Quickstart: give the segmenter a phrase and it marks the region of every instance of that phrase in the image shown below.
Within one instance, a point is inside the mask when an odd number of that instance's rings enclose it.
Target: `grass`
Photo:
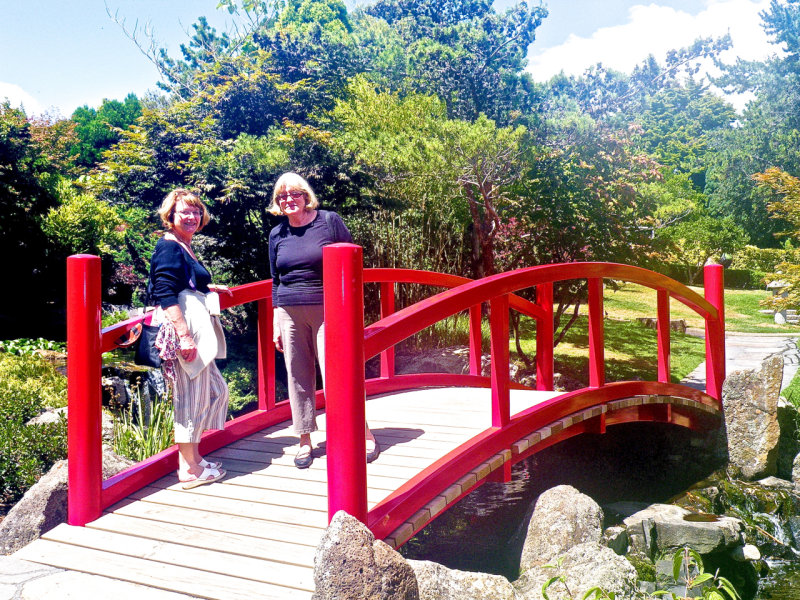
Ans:
[[[639,323],[637,317],[656,317],[656,292],[643,286],[627,283],[614,290],[607,285],[604,294],[604,308],[607,316],[604,322],[606,381],[657,380],[657,332]],[[800,327],[793,325],[776,325],[772,316],[760,313],[760,301],[768,296],[768,292],[756,290],[725,290],[726,331],[760,333],[800,333]],[[586,305],[582,305],[580,317],[554,351],[555,370],[568,378],[588,383],[588,325]],[[705,360],[704,339],[672,331],[671,338],[670,374],[673,382],[679,382]],[[438,346],[468,345],[468,320],[465,313],[439,322],[411,343],[423,347],[434,341]],[[676,300],[670,300],[670,317],[674,320],[683,319],[690,328],[703,329],[704,320],[692,310]],[[522,351],[531,359],[535,353],[535,320],[523,318],[520,326]],[[485,350],[488,345],[488,322],[484,319],[482,325]],[[512,334],[510,345],[513,359],[520,360]],[[703,290],[700,286],[692,289],[702,296]]]
[[[793,333],[800,334],[800,327],[793,325],[778,325],[774,323],[773,315],[759,313],[764,307],[760,305],[760,301],[768,297],[770,292],[758,290],[725,290],[725,308],[726,330],[731,331],[753,333]],[[631,319],[642,316],[656,317],[656,293],[649,288],[634,284],[625,284],[615,291],[607,287],[605,293],[605,309],[612,318]],[[703,328],[704,323],[698,314],[673,298],[670,302],[671,319],[684,319],[689,327]],[[702,287],[689,287],[702,296],[703,292]]]

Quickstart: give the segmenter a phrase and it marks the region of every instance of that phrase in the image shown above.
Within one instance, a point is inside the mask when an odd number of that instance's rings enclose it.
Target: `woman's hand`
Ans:
[[[280,331],[276,328],[273,335],[273,341],[277,350],[282,353],[284,352]]]
[[[216,284],[209,284],[208,287],[209,291],[226,294],[233,297],[233,293],[228,286]]]
[[[197,348],[194,340],[192,336],[188,334],[179,337],[180,345],[180,356],[187,362],[192,362],[197,356]]]

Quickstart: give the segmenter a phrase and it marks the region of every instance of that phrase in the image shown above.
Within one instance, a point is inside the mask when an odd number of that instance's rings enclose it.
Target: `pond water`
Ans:
[[[521,527],[527,511],[540,493],[556,485],[568,484],[591,497],[602,506],[621,501],[647,502],[668,502],[721,466],[707,451],[711,436],[668,425],[640,423],[611,427],[606,435],[581,435],[547,449],[514,466],[511,481],[507,483],[488,482],[469,495],[406,543],[399,552],[407,558],[435,561],[455,569],[486,572],[503,575],[513,582],[517,577],[521,550],[525,532]],[[800,560],[782,560],[769,563],[769,575],[762,578],[759,590],[754,597],[765,600],[800,600]],[[615,524],[615,516],[605,509],[606,527]],[[710,457],[701,463],[697,457]]]

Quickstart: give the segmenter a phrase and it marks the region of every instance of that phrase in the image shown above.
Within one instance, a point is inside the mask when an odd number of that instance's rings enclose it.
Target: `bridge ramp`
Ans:
[[[182,491],[175,475],[164,477],[107,510],[101,518],[83,527],[60,525],[16,553],[13,557],[65,569],[141,584],[152,588],[216,600],[247,598],[308,599],[313,595],[313,563],[315,550],[327,524],[327,468],[324,439],[327,425],[324,412],[319,417],[320,432],[311,435],[316,446],[314,464],[304,471],[293,466],[293,448],[297,441],[288,423],[272,427],[213,452],[210,457],[223,461],[229,475],[221,482]],[[367,419],[383,450],[379,458],[367,466],[368,502],[370,508],[441,457],[491,425],[490,390],[469,388],[432,388],[372,397],[366,404]],[[512,415],[558,393],[511,390]]]

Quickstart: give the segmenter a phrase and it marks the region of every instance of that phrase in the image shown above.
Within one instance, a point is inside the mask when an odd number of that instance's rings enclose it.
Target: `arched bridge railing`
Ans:
[[[671,395],[718,407],[724,373],[724,335],[722,267],[706,267],[706,298],[668,278],[636,267],[599,263],[578,263],[522,269],[479,281],[444,274],[402,269],[362,269],[360,246],[337,244],[324,249],[328,401],[318,392],[318,406],[325,406],[336,427],[328,428],[329,513],[342,508],[368,523],[378,536],[387,534],[425,499],[425,489],[438,493],[443,482],[492,456],[498,449],[521,443],[540,427],[575,412],[641,394]],[[139,316],[101,330],[100,259],[94,255],[75,255],[67,259],[67,310],[69,429],[69,524],[81,526],[101,516],[102,510],[177,468],[175,446],[103,481],[101,441],[101,354],[117,347],[120,338],[144,319]],[[445,457],[367,514],[364,453],[364,394],[435,385],[491,387],[492,413],[488,431],[465,445],[457,455]],[[589,279],[590,387],[559,397],[560,403],[543,403],[540,410],[510,417],[508,406],[509,388],[520,387],[509,381],[509,308],[537,319],[537,390],[552,390],[553,354],[552,282],[575,278]],[[658,290],[658,382],[605,383],[603,362],[602,277],[630,280]],[[222,309],[253,302],[257,307],[257,409],[226,423],[225,429],[204,435],[200,449],[205,454],[291,417],[288,402],[275,399],[275,356],[272,341],[271,280],[233,287],[233,297],[221,296]],[[427,326],[464,309],[470,312],[470,371],[468,375],[438,374],[396,375],[393,345]],[[669,383],[669,297],[678,299],[705,318],[708,380],[707,394]],[[449,289],[405,309],[394,311],[394,285],[416,283]],[[481,377],[481,304],[487,300],[491,307],[491,375]],[[363,283],[380,283],[381,319],[365,328],[363,312]],[[381,376],[364,382],[364,360],[381,354]],[[521,298],[512,292],[535,284],[537,291],[535,304]],[[666,419],[691,426],[691,419],[677,410]],[[410,499],[409,486],[415,485],[424,491]],[[595,421],[585,421],[584,431],[599,427]],[[640,408],[633,421],[648,418]],[[618,410],[612,419],[626,419]],[[551,444],[566,435],[550,437]],[[602,412],[601,429],[607,423]],[[567,434],[580,432],[573,426]]]
[[[461,284],[396,312],[386,300],[382,302],[382,319],[363,328],[363,284],[372,281],[388,287],[400,276],[395,270],[363,272],[361,248],[351,244],[337,244],[324,248],[326,336],[326,384],[328,421],[337,425],[328,428],[329,516],[342,509],[368,524],[377,537],[385,538],[433,497],[470,470],[547,425],[568,420],[569,426],[546,443],[553,443],[582,431],[605,430],[605,424],[642,420],[660,420],[698,428],[701,421],[692,415],[695,410],[721,411],[721,389],[725,374],[723,269],[718,264],[705,267],[705,297],[674,280],[642,268],[610,263],[570,263],[524,268]],[[366,466],[364,462],[364,393],[424,385],[456,385],[491,386],[491,418],[486,431],[424,471],[368,512],[366,496]],[[552,387],[553,358],[552,283],[572,279],[588,279],[589,360],[589,387],[551,399],[517,415],[510,415],[509,339],[509,313],[513,292],[536,285],[538,302],[534,305],[514,303],[537,320],[537,389]],[[658,381],[606,383],[604,363],[603,278],[633,282],[657,290],[657,333]],[[471,311],[470,375],[461,376],[429,375],[395,376],[390,351],[394,345],[438,321],[465,310]],[[706,393],[670,382],[670,335],[669,298],[675,298],[703,317],[706,331]],[[484,301],[490,304],[491,371],[488,380],[479,376],[479,307]],[[364,382],[363,371],[364,360],[382,355],[380,380]],[[410,271],[404,280],[425,283],[436,281],[434,275]],[[640,396],[651,396],[653,400],[634,407],[617,401]],[[686,404],[658,402],[659,396],[684,399]],[[588,410],[592,418],[572,423],[572,415],[584,415]],[[610,423],[605,415],[611,405],[614,410]]]

